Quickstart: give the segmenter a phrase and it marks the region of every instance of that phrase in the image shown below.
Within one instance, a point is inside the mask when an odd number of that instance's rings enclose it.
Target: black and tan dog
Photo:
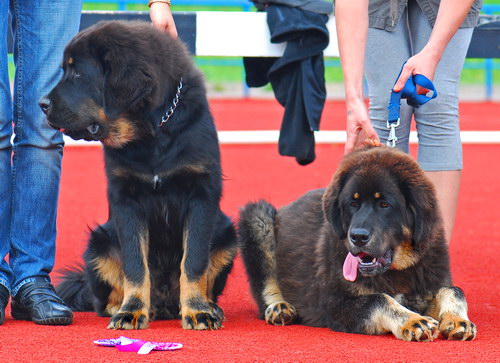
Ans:
[[[385,147],[377,147],[354,152],[345,157],[327,189],[312,191],[279,211],[264,201],[248,205],[242,210],[239,228],[241,235],[242,253],[253,293],[261,315],[268,322],[276,325],[289,324],[295,321],[309,326],[328,327],[336,331],[366,334],[380,334],[392,332],[397,338],[410,341],[429,341],[435,339],[440,332],[445,339],[470,340],[475,338],[476,328],[467,317],[467,304],[462,290],[451,285],[448,251],[432,185],[415,161],[404,153]]]
[[[222,326],[223,312],[215,303],[224,286],[236,252],[236,235],[230,219],[219,208],[222,189],[220,154],[216,130],[209,110],[204,82],[183,44],[145,23],[103,22],[78,34],[65,49],[63,63],[64,75],[58,84],[40,103],[50,125],[75,139],[100,140],[104,146],[105,163],[108,182],[109,221],[93,230],[84,256],[85,268],[66,272],[57,293],[76,311],[96,310],[99,315],[111,316],[108,327],[114,329],[144,329],[152,319],[177,319],[181,315],[183,329],[218,329]]]

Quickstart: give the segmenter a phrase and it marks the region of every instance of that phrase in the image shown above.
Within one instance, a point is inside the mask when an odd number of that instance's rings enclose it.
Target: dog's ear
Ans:
[[[186,75],[191,66],[191,59],[187,51],[180,41],[143,22],[104,21],[81,32],[79,37],[85,44],[101,66],[103,75],[102,94],[104,110],[108,117],[115,117],[122,113],[129,112],[142,112],[146,110],[152,111],[164,104],[180,81],[181,77]]]
[[[138,60],[134,60],[132,54],[126,54],[115,52],[112,48],[105,53],[103,68],[104,72],[103,91],[103,102],[105,113],[110,117],[115,117],[124,112],[129,111],[134,111],[144,106],[145,102],[154,90],[154,86],[157,82],[153,76],[148,64],[143,64]]]
[[[81,38],[86,40],[88,46],[101,67],[103,76],[102,95],[104,110],[107,116],[113,118],[122,113],[138,111],[153,103],[157,103],[160,78],[157,73],[156,66],[157,59],[153,59],[150,55],[152,51],[148,37],[137,24],[110,21],[101,23],[82,32]]]
[[[340,195],[342,188],[345,183],[346,175],[343,173],[337,173],[323,195],[322,200],[323,213],[326,219],[330,224],[335,234],[341,239],[345,239],[347,236],[347,229],[345,225],[340,204]]]
[[[423,248],[426,241],[436,234],[436,230],[442,227],[442,222],[436,197],[434,188],[431,182],[419,168],[415,167],[402,180],[402,188],[407,204],[408,218],[412,232],[412,237],[415,247]]]

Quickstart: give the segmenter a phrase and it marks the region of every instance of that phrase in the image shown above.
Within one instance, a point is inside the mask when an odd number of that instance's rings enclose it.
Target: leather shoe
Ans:
[[[9,298],[9,293],[8,289],[4,286],[0,284],[0,324],[1,326],[4,322],[5,318],[5,307],[7,306]]]
[[[56,293],[52,284],[42,277],[35,277],[35,281],[24,284],[12,299],[11,308],[13,319],[33,321],[37,324],[46,325],[68,325],[72,323],[73,319],[73,314],[70,308],[66,306],[60,297]]]

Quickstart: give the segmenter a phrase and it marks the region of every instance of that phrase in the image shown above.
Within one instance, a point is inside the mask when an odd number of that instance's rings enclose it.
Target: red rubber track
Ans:
[[[51,362],[188,361],[192,362],[213,361],[245,362],[250,361],[297,362],[311,361],[374,362],[445,362],[449,361],[498,362],[500,351],[496,333],[500,307],[498,250],[500,246],[500,169],[495,155],[500,155],[500,145],[465,145],[463,179],[455,230],[450,251],[454,283],[463,288],[468,299],[470,319],[478,326],[478,338],[471,342],[451,342],[440,340],[429,343],[402,342],[390,335],[368,336],[333,332],[327,329],[299,326],[273,327],[256,318],[257,311],[249,293],[248,283],[241,263],[238,259],[220,303],[226,314],[224,328],[218,331],[186,331],[181,329],[179,320],[152,322],[149,329],[141,331],[114,331],[106,329],[107,319],[98,317],[93,313],[76,313],[74,324],[66,327],[48,327],[12,320],[8,306],[6,322],[0,328],[0,357],[3,362]],[[278,156],[276,145],[226,145],[221,148],[225,180],[225,187],[222,205],[225,212],[236,218],[239,207],[251,200],[266,198],[278,206],[286,204],[308,190],[326,186],[343,153],[342,145],[321,145],[317,147],[317,160],[311,165],[302,168],[292,159]],[[56,264],[55,270],[72,265],[79,261],[86,242],[88,228],[105,221],[107,217],[106,186],[101,148],[97,147],[68,147],[65,151],[60,200]],[[278,129],[283,109],[274,101],[219,100],[210,102],[220,130],[253,129]],[[148,340],[182,342],[185,347],[177,352],[154,352],[146,356],[119,352],[115,349],[94,346],[92,340],[117,337],[121,335]],[[500,130],[500,104],[462,104],[461,109],[463,130]],[[341,102],[329,102],[324,113],[324,129],[342,129],[345,111]]]

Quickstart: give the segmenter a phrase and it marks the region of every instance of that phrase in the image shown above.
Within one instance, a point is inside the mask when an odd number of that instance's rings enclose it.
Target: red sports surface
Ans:
[[[464,145],[464,172],[455,229],[450,252],[454,283],[465,291],[469,306],[469,317],[478,327],[477,340],[470,342],[451,342],[440,339],[429,343],[403,342],[390,335],[376,336],[337,333],[325,328],[313,328],[296,325],[284,327],[271,326],[257,318],[257,309],[251,297],[244,269],[238,258],[219,303],[226,315],[225,327],[218,331],[188,331],[180,329],[180,320],[151,322],[149,329],[140,331],[115,331],[106,329],[108,318],[98,318],[95,313],[76,313],[73,325],[64,327],[37,326],[33,323],[13,320],[8,306],[6,322],[0,328],[0,357],[3,362],[45,361],[102,362],[131,361],[229,361],[233,362],[260,361],[298,362],[309,361],[379,362],[384,361],[411,362],[415,361],[436,362],[456,361],[499,362],[500,345],[496,339],[496,326],[499,322],[500,270],[497,256],[500,245],[500,170],[496,158],[500,156],[500,144],[490,145]],[[317,145],[317,160],[309,166],[300,166],[291,158],[278,156],[277,145],[222,145],[222,163],[225,177],[222,209],[236,220],[239,208],[247,202],[265,198],[280,208],[309,190],[326,186],[343,154],[343,145],[324,145]],[[56,264],[53,279],[57,280],[57,270],[80,262],[89,228],[107,220],[106,184],[101,148],[95,147],[67,147],[65,151],[60,199]],[[283,110],[275,101],[236,100],[212,100],[211,105],[219,130],[279,129]],[[113,348],[100,347],[93,344],[96,339],[115,338],[121,335],[150,341],[181,342],[185,348],[172,352],[153,352],[146,356],[120,352]],[[480,104],[461,104],[462,130],[500,130],[500,104],[484,103]],[[345,108],[341,102],[328,102],[323,117],[322,130],[342,130],[345,120]]]

